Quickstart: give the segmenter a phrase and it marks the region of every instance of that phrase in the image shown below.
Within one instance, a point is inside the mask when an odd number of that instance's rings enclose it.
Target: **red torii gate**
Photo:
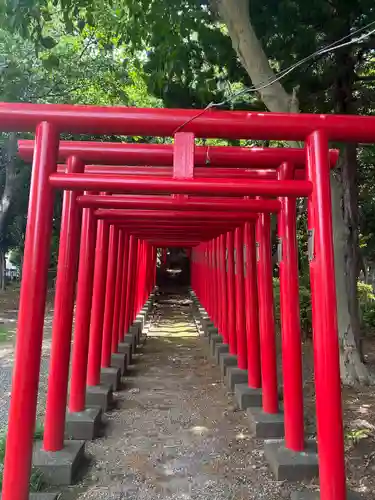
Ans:
[[[315,356],[315,371],[321,491],[324,500],[340,500],[345,498],[345,475],[344,470],[336,308],[330,203],[328,139],[375,143],[374,118],[368,117],[309,115],[208,111],[198,117],[195,111],[179,110],[146,110],[127,108],[105,108],[51,105],[0,104],[1,130],[30,131],[36,129],[36,139],[25,250],[24,269],[20,304],[15,367],[4,475],[3,499],[27,500],[32,434],[35,417],[35,403],[40,357],[46,284],[45,276],[35,271],[47,269],[53,200],[52,186],[68,189],[69,196],[75,196],[71,191],[91,189],[141,193],[149,191],[164,193],[234,195],[240,196],[259,195],[286,197],[308,195],[310,244],[312,249],[310,256]],[[102,176],[102,183],[99,174],[82,174],[84,166],[73,160],[70,172],[65,174],[55,173],[58,159],[58,134],[62,132],[135,134],[140,135],[173,135],[178,127],[199,136],[211,137],[306,140],[307,180],[252,181],[235,179],[236,187],[214,178],[198,179],[122,178],[116,175]],[[260,245],[260,254],[267,248]],[[106,226],[104,222],[98,224],[98,228]],[[27,373],[23,368],[26,362],[28,368]]]

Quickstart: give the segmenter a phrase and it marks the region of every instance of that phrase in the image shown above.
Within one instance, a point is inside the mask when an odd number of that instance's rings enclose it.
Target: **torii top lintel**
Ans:
[[[325,133],[329,140],[368,143],[375,143],[375,116],[335,115],[313,114],[264,113],[241,111],[225,111],[210,109],[204,112],[197,110],[119,107],[107,107],[18,103],[0,103],[0,131],[34,131],[37,124],[44,120],[54,124],[59,132],[153,136],[172,136],[176,130],[193,132],[197,137],[286,140],[303,141],[313,132],[319,130]]]
[[[59,145],[59,161],[65,161],[69,156],[77,155],[87,164],[114,165],[140,165],[167,166],[173,164],[173,145],[161,144],[125,143],[82,141],[61,141]],[[281,162],[287,161],[292,162],[296,168],[304,168],[306,159],[305,151],[300,148],[273,148],[217,146],[196,146],[194,156],[195,167],[212,166],[218,167],[223,166],[240,167],[275,168],[279,166]],[[34,146],[34,141],[28,140],[18,140],[18,148],[20,157],[27,161],[32,161]],[[330,150],[330,165],[334,166],[338,158],[339,150]]]

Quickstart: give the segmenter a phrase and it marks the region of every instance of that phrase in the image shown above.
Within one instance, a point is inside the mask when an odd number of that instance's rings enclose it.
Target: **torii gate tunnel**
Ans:
[[[134,345],[134,325],[139,324],[139,313],[151,303],[155,283],[156,249],[174,246],[191,248],[192,295],[199,303],[207,329],[215,326],[241,374],[246,373],[246,393],[262,395],[262,415],[280,420],[272,278],[270,216],[277,213],[280,284],[284,419],[285,439],[278,445],[292,457],[309,455],[304,434],[301,345],[296,232],[296,197],[308,198],[308,225],[320,490],[322,500],[345,500],[346,494],[339,357],[331,215],[330,170],[338,159],[337,151],[329,151],[329,140],[375,143],[375,117],[237,112],[210,110],[197,114],[197,110],[113,108],[82,106],[1,103],[0,108],[0,131],[35,132],[35,141],[19,141],[20,157],[33,161],[12,390],[2,493],[2,500],[28,500],[43,329],[55,189],[64,190],[44,438],[40,451],[50,457],[64,449],[67,420],[89,413],[91,397],[99,394],[118,352],[130,355]],[[195,147],[195,138],[296,140],[305,142],[304,149],[280,148]],[[60,141],[60,133],[173,137],[173,145]],[[76,284],[75,326],[71,354],[71,338]],[[71,372],[68,398],[69,366]]]

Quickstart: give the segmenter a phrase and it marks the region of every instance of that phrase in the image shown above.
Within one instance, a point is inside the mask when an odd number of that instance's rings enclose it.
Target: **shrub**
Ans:
[[[375,328],[375,297],[372,286],[359,281],[357,284],[358,297],[362,322],[364,328]]]
[[[303,285],[300,285],[299,289],[300,307],[300,320],[301,330],[304,337],[308,336],[312,333],[311,298],[310,289]],[[274,277],[273,281],[274,293],[275,315],[276,324],[280,329],[280,292],[279,279]]]

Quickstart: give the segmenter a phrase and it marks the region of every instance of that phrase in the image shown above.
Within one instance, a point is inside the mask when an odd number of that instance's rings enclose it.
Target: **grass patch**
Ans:
[[[3,432],[0,436],[0,490],[2,489],[3,475],[4,461],[5,457],[6,439],[6,432]],[[41,490],[43,486],[43,480],[41,472],[36,471],[31,473],[30,480],[30,492],[36,492]],[[42,424],[39,422],[37,422],[34,434],[34,440],[40,440],[43,438],[44,430]]]
[[[4,342],[8,340],[9,338],[9,332],[7,328],[4,325],[0,324],[0,342]]]

